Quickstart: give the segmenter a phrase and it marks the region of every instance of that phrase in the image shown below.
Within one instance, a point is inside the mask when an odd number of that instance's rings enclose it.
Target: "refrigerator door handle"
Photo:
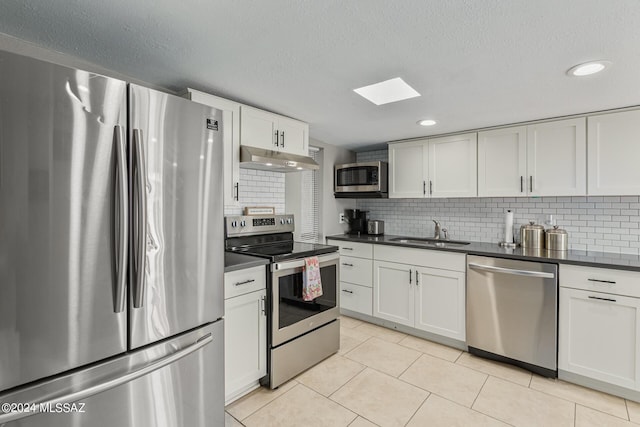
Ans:
[[[133,129],[133,136],[135,172],[135,192],[136,196],[135,205],[135,219],[134,226],[135,228],[134,235],[135,257],[134,262],[135,280],[133,308],[139,308],[143,306],[145,289],[146,251],[147,219],[147,197],[146,182],[147,178],[142,130],[138,129]]]
[[[53,399],[34,400],[34,403],[29,412],[17,412],[0,413],[0,425],[13,421],[19,420],[38,413],[43,409],[54,407],[60,403],[70,403],[79,401],[109,390],[127,383],[173,363],[195,352],[213,341],[212,333],[209,333],[187,347],[147,365],[137,370],[116,378],[106,380],[85,389],[76,391]]]
[[[114,301],[114,312],[119,313],[124,312],[126,308],[125,303],[126,299],[125,294],[127,275],[128,243],[127,239],[129,234],[128,225],[128,187],[127,189],[128,178],[125,139],[125,131],[122,126],[116,125],[114,131],[114,137],[116,145],[116,185],[115,190],[117,195],[115,199],[116,210],[115,215],[117,223],[115,234],[116,282]]]

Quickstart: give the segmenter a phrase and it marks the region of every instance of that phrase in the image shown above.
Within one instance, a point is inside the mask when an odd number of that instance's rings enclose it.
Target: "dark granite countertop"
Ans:
[[[265,258],[261,258],[247,255],[228,252],[225,252],[225,272],[234,271],[259,266],[265,265],[269,264],[269,260]]]
[[[542,262],[547,262],[580,265],[594,267],[619,269],[624,270],[640,271],[640,256],[632,255],[574,250],[564,252],[533,249],[528,249],[519,247],[511,249],[501,247],[496,243],[472,242],[468,245],[460,246],[439,247],[428,245],[405,243],[395,241],[391,239],[407,238],[407,236],[388,235],[374,236],[364,235],[358,236],[346,235],[327,236],[327,239],[378,244],[463,253],[473,255],[477,255]]]

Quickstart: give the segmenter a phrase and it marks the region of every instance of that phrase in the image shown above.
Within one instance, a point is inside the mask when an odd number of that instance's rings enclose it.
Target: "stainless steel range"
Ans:
[[[338,275],[338,247],[320,244],[295,242],[292,237],[295,225],[293,215],[268,215],[264,216],[234,216],[225,218],[226,250],[270,259],[270,276],[267,281],[269,298],[268,335],[268,374],[263,383],[271,388],[275,388],[339,350],[340,332],[339,326]],[[320,267],[323,295],[311,301],[303,301],[302,293],[304,257],[318,256]]]

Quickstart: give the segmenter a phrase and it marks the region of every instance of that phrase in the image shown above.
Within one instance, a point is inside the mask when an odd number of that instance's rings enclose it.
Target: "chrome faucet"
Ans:
[[[440,239],[441,230],[441,226],[439,222],[436,220],[431,220],[435,223],[434,238],[435,239]]]

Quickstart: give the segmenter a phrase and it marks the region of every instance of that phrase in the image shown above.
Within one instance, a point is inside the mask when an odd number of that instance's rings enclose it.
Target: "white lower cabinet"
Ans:
[[[566,288],[560,288],[559,345],[558,365],[559,369],[627,388],[639,390],[640,358],[638,334],[640,330],[640,299],[590,291]]]
[[[245,289],[250,292],[236,291],[233,297],[225,299],[225,399],[226,403],[233,401],[258,385],[258,380],[266,375],[266,334],[267,330],[266,309],[265,267],[261,266],[257,268],[225,273],[225,289]],[[260,290],[254,289],[261,286]]]
[[[461,341],[465,341],[465,279],[464,254],[455,254],[417,249],[397,248],[386,246],[375,252],[379,248],[374,248],[373,316],[435,334]],[[399,263],[394,259],[420,260],[421,265]],[[443,265],[458,269],[457,271],[435,268]],[[378,256],[385,257],[390,260],[379,260]]]
[[[370,316],[372,315],[372,264],[373,244],[327,239],[328,244],[338,246],[340,254],[339,271],[340,289],[339,304],[340,308],[346,310]]]
[[[635,391],[640,391],[640,286],[640,272],[577,266],[560,264],[559,272],[560,282],[559,305],[558,368],[563,371]]]
[[[414,270],[413,266],[399,263],[380,261],[374,261],[374,282],[373,315],[378,318],[413,327],[414,325],[414,312],[415,308],[414,291],[414,282],[413,278]]]
[[[340,307],[344,309],[372,316],[372,288],[370,287],[340,281]]]

